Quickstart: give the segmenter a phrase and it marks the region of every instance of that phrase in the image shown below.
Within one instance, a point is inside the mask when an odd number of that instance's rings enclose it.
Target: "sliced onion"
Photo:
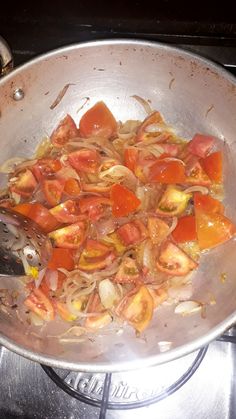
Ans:
[[[128,120],[119,128],[118,133],[118,137],[124,140],[127,140],[132,138],[136,133],[138,127],[140,126],[141,122],[137,120]]]
[[[104,171],[99,173],[99,178],[104,181],[105,180],[112,183],[116,183],[118,180],[120,181],[124,179],[126,184],[130,186],[131,187],[135,187],[137,183],[137,179],[131,170],[124,166],[120,165],[116,165]]]
[[[161,353],[170,350],[171,346],[172,346],[172,342],[168,341],[161,341],[157,343],[159,344],[158,345]]]
[[[16,166],[24,161],[25,161],[25,159],[20,157],[16,157],[6,160],[0,167],[0,173],[6,173],[6,174],[10,173],[14,173]]]
[[[141,104],[145,111],[148,115],[152,113],[153,111],[150,105],[146,100],[141,97],[137,95],[132,95],[131,97],[135,99],[139,104]]]
[[[202,193],[204,195],[208,194],[209,192],[208,188],[203,186],[199,186],[195,185],[197,186],[192,186],[184,190],[185,193],[189,193],[198,192]]]
[[[115,219],[110,218],[109,219],[103,220],[99,220],[97,224],[96,222],[96,229],[98,234],[98,238],[101,237],[108,235],[110,233],[114,232],[114,231],[116,228],[116,224],[114,220]]]
[[[57,270],[53,270],[47,269],[46,274],[46,280],[49,286],[49,287],[52,291],[56,291],[57,290],[58,280],[58,272]]]
[[[173,217],[172,222],[172,223],[169,229],[168,234],[169,235],[174,231],[176,227],[178,222],[178,218],[177,217]]]
[[[11,192],[12,198],[15,202],[15,204],[19,204],[21,200],[21,196],[18,194],[14,192]]]
[[[35,156],[37,159],[42,158],[45,156],[48,156],[53,147],[53,146],[49,137],[45,137],[38,146],[35,153]]]
[[[66,166],[62,168],[56,173],[57,178],[58,177],[60,177],[66,180],[66,179],[71,178],[78,180],[80,180],[80,178],[78,174],[73,168],[69,166]]]
[[[161,123],[154,123],[149,125],[145,128],[145,132],[150,133],[155,133],[159,132],[162,133],[163,131],[168,132],[173,132],[173,128],[166,125],[167,124]]]
[[[39,278],[35,279],[35,284],[36,288],[40,288],[38,287],[40,286],[46,272],[46,268],[43,268],[43,269],[39,271],[38,277]]]
[[[184,316],[186,315],[190,315],[198,312],[201,311],[202,307],[202,304],[196,301],[194,301],[188,300],[190,301],[185,301],[178,304],[175,308],[175,312],[176,314],[180,314]]]
[[[177,286],[171,286],[168,290],[168,296],[177,301],[184,301],[189,300],[192,296],[193,291],[192,284],[190,283],[186,284],[184,284]]]
[[[186,165],[185,162],[182,161],[182,160],[175,157],[166,157],[162,159],[164,160],[162,161],[175,161],[180,163],[184,166]]]
[[[98,291],[99,289],[99,294],[101,301],[102,305],[107,309],[109,309],[113,308],[118,301],[119,299],[119,295],[114,284],[108,279],[103,279],[99,284]]]

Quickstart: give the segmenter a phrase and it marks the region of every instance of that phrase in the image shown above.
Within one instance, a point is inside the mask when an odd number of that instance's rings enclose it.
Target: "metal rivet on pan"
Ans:
[[[18,88],[14,90],[13,95],[12,95],[14,100],[17,101],[19,101],[23,99],[25,94],[24,95],[24,91],[20,88]]]

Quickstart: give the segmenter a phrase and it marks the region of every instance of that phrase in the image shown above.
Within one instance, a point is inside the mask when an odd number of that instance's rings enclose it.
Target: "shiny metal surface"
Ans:
[[[41,139],[50,134],[57,123],[66,113],[70,113],[77,123],[85,111],[98,100],[104,99],[118,120],[135,119],[143,119],[145,115],[141,106],[130,97],[135,94],[150,100],[153,108],[161,111],[168,122],[177,128],[178,133],[188,139],[195,132],[209,133],[224,141],[220,142],[225,155],[224,169],[225,179],[226,213],[236,222],[236,196],[232,192],[236,175],[236,148],[235,143],[236,119],[233,111],[236,107],[236,80],[222,68],[196,55],[161,44],[134,40],[108,40],[75,45],[51,52],[32,61],[17,69],[0,81],[1,112],[0,125],[0,132],[4,132],[1,142],[2,150],[1,157],[2,161],[15,155],[22,156],[30,156]],[[164,306],[158,309],[148,330],[138,340],[129,326],[121,335],[115,329],[95,334],[94,339],[77,343],[65,344],[59,341],[55,336],[67,327],[57,321],[40,331],[32,329],[14,320],[1,315],[0,320],[0,343],[26,357],[52,366],[80,371],[115,371],[135,369],[163,363],[187,354],[205,345],[222,333],[236,321],[235,253],[236,249],[235,239],[204,255],[198,270],[193,279],[193,298],[206,304],[206,316],[197,315],[181,317],[175,314],[173,306]],[[52,105],[62,88],[70,84],[61,102],[52,110]],[[12,97],[14,90],[20,87],[25,94],[23,101],[15,102]],[[162,341],[169,342],[169,351],[162,352]],[[225,284],[220,281],[221,273],[227,274]],[[81,111],[85,96],[90,98]],[[213,298],[217,304],[211,304]]]
[[[13,66],[13,56],[9,47],[6,41],[0,35],[0,58],[1,68],[0,77],[5,75],[9,73],[12,70]]]
[[[222,342],[215,342],[210,345],[207,353],[199,368],[187,383],[175,393],[163,400],[148,407],[125,411],[111,410],[107,411],[106,419],[142,419],[146,416],[150,419],[184,419],[234,419],[236,410],[235,397],[235,373],[236,345]],[[95,419],[99,417],[99,409],[77,401],[58,388],[47,376],[41,367],[36,363],[27,360],[3,348],[1,349],[0,373],[2,378],[0,382],[0,419],[8,419],[14,417],[20,418],[51,419]],[[143,371],[141,375],[134,372],[119,374],[118,382],[121,378],[126,391],[127,397],[142,399],[143,395],[141,390],[137,393],[137,387],[144,388],[146,382],[147,388],[153,387],[153,393],[160,386],[162,378],[165,382],[170,380],[164,373],[160,378],[157,366]],[[180,361],[174,361],[175,367]],[[190,361],[186,359],[186,366]],[[182,369],[182,365],[176,369]],[[172,377],[176,374],[172,372]]]

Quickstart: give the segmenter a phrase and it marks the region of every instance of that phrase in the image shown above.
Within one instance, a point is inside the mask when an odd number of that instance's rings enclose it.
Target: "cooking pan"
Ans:
[[[153,108],[159,110],[170,124],[176,127],[179,134],[190,139],[195,132],[211,134],[221,139],[224,152],[224,177],[227,215],[236,221],[236,205],[235,174],[236,150],[235,146],[236,132],[236,79],[221,67],[197,55],[159,43],[122,39],[83,43],[61,48],[38,57],[5,75],[0,82],[0,138],[1,150],[0,163],[13,156],[31,156],[40,140],[50,134],[60,119],[68,112],[78,122],[82,114],[99,99],[105,101],[118,120],[142,119],[146,116],[144,110],[131,96],[137,95],[150,100]],[[31,329],[12,314],[10,317],[0,312],[0,343],[13,351],[34,361],[56,367],[85,371],[113,371],[134,369],[163,363],[185,355],[206,345],[236,322],[236,244],[234,239],[203,255],[199,268],[193,279],[193,300],[204,303],[204,310],[193,315],[183,317],[174,313],[174,306],[166,305],[157,310],[149,328],[140,337],[136,337],[134,331],[128,326],[123,330],[112,325],[112,329],[94,333],[93,337],[86,340],[66,343],[56,337],[62,325],[58,320],[48,327]],[[2,40],[0,49],[5,73],[11,68],[11,54]],[[17,281],[1,280],[1,288],[15,286]],[[62,89],[66,93],[55,107],[55,101]]]

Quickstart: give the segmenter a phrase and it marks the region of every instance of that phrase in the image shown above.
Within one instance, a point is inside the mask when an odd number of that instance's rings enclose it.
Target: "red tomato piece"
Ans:
[[[170,185],[169,184],[161,197],[156,210],[156,213],[160,215],[161,216],[167,217],[179,215],[185,211],[187,207],[189,201],[192,195],[190,193],[186,193],[178,188],[174,186]]]
[[[121,283],[121,284],[130,283],[136,283],[139,278],[140,278],[140,274],[136,263],[131,257],[126,257],[122,262],[114,279],[114,282]]]
[[[174,276],[182,276],[187,275],[191,271],[197,267],[197,263],[193,260],[182,250],[177,246],[170,241],[166,241],[162,246],[160,252],[157,262],[157,268],[161,271]]]
[[[145,141],[143,140],[147,139],[151,137],[154,137],[155,133],[149,133],[144,130],[150,125],[154,124],[158,124],[163,123],[163,119],[161,115],[158,111],[154,111],[154,112],[147,116],[140,126],[137,131],[136,140],[136,142]]]
[[[219,213],[223,214],[224,212],[224,207],[222,203],[216,199],[211,197],[210,195],[204,195],[198,192],[194,194],[194,204],[195,212],[198,211],[213,213]]]
[[[116,232],[119,237],[123,243],[127,246],[140,242],[143,238],[139,228],[135,222],[135,221],[123,225],[116,230]]]
[[[117,123],[113,115],[109,109],[104,102],[98,102],[83,115],[80,121],[79,125],[80,133],[83,137],[98,136],[109,138],[116,133],[117,129]]]
[[[66,194],[71,196],[72,197],[78,197],[78,194],[79,196],[81,189],[78,180],[77,180],[73,178],[68,178],[65,182],[64,191]]]
[[[42,205],[38,203],[24,203],[18,205],[13,208],[13,210],[21,214],[26,216],[31,219],[40,226],[40,227],[44,233],[48,233],[54,230],[60,225],[54,216],[50,214],[49,210]]]
[[[222,152],[218,151],[209,155],[202,160],[202,164],[205,171],[211,180],[213,182],[217,183],[221,183],[223,178],[223,171]]]
[[[117,315],[130,323],[137,331],[141,333],[145,329],[146,329],[152,319],[154,306],[153,299],[147,288],[143,285],[136,287],[127,294],[124,297],[120,302],[116,310]]]
[[[199,246],[200,250],[210,249],[219,245],[229,240],[235,234],[236,230],[235,225],[226,217],[220,213],[212,213],[208,212],[196,211],[196,225],[198,241]]]
[[[120,217],[125,216],[133,212],[140,206],[141,202],[132,191],[131,191],[125,187],[119,184],[114,184],[111,188],[112,211],[114,217]]]
[[[76,249],[80,247],[83,242],[85,238],[86,225],[85,223],[80,221],[80,222],[75,223],[70,225],[66,227],[61,228],[50,233],[49,234],[49,239],[50,237],[53,241],[56,247],[71,249]]]
[[[169,227],[167,223],[163,220],[159,218],[155,217],[149,217],[148,220],[148,230],[150,238],[153,244],[160,244],[167,236],[170,228]]]
[[[97,313],[93,316],[89,317],[87,317],[85,323],[85,327],[95,329],[99,329],[104,327],[109,324],[112,320],[111,316],[110,315],[107,310],[105,310],[101,303],[101,301],[98,293],[96,292],[92,294],[89,300],[87,310],[88,313]]]
[[[100,163],[100,156],[98,152],[94,150],[85,149],[81,149],[73,152],[68,155],[68,160],[70,164],[77,172],[92,173],[96,173]]]
[[[139,153],[137,149],[133,148],[126,148],[124,152],[124,162],[125,166],[129,168],[131,171],[135,172],[135,169],[138,161],[138,157]]]
[[[207,186],[211,185],[211,180],[206,173],[202,167],[202,166],[199,161],[195,160],[189,161],[186,167],[186,178],[184,183],[186,183],[192,185],[196,185]]]
[[[39,289],[34,289],[24,302],[24,305],[27,307],[41,318],[46,321],[50,321],[54,319],[55,316],[54,309],[53,305],[49,298]]]
[[[178,219],[178,223],[176,227],[172,233],[172,236],[176,243],[181,243],[198,240],[197,239],[196,227],[196,223],[195,216],[191,215],[187,215],[182,217]]]
[[[179,161],[158,159],[150,168],[148,177],[150,182],[156,182],[164,184],[180,183],[184,183],[185,179],[185,169],[183,164]]]
[[[10,188],[9,186],[10,191],[16,193],[25,198],[26,198],[30,197],[33,193],[37,185],[37,182],[31,170],[27,169],[25,171],[21,172],[17,175],[17,179],[13,182],[10,183]]]
[[[200,134],[195,134],[192,140],[188,143],[187,148],[190,153],[199,157],[204,158],[208,155],[212,148],[213,148],[215,140],[214,137]]]
[[[48,269],[52,270],[56,270],[59,268],[63,268],[69,271],[73,270],[74,268],[74,254],[72,250],[70,249],[57,248],[53,248],[51,257],[48,263]]]
[[[84,198],[79,199],[79,205],[81,213],[83,214],[87,213],[89,219],[96,221],[103,215],[105,207],[107,207],[111,206],[111,200],[107,198],[103,197],[88,197]]]
[[[79,133],[79,132],[74,121],[70,115],[66,115],[64,119],[62,120],[61,121],[57,127],[53,132],[50,137],[52,142],[54,146],[58,147],[62,147],[71,139],[78,137]]]
[[[49,210],[51,214],[55,217],[58,222],[65,223],[74,223],[84,218],[83,216],[81,219],[81,215],[79,207],[79,203],[76,201],[70,200],[68,200],[54,207]]]
[[[34,175],[38,181],[41,181],[43,177],[49,177],[53,175],[59,171],[62,167],[60,160],[56,159],[46,158],[42,158],[44,159],[39,159],[37,162],[31,169]]]
[[[114,259],[115,259],[115,255],[111,247],[107,246],[99,241],[88,239],[85,248],[82,253],[79,260],[78,268],[85,271],[91,271],[103,269],[111,264]]]
[[[46,200],[49,205],[53,207],[59,204],[60,203],[64,188],[65,181],[62,179],[44,179],[42,182],[42,190],[44,194]]]

